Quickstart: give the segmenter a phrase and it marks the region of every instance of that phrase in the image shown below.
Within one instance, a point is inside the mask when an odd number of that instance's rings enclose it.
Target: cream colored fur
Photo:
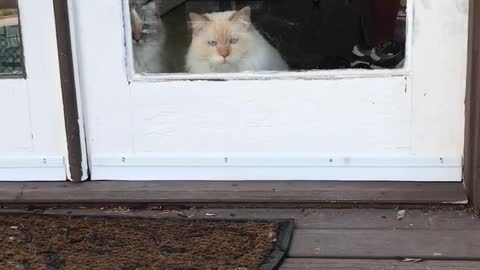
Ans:
[[[191,13],[190,16],[192,32],[192,41],[186,57],[186,68],[188,72],[193,73],[231,72],[288,70],[288,66],[282,58],[278,51],[257,31],[251,22],[250,8],[246,7],[239,11],[231,11],[215,13],[211,13],[202,15]]]

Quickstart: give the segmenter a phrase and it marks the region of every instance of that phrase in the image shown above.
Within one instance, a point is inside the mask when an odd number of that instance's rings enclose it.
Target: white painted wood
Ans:
[[[123,8],[120,1],[107,0],[92,2],[74,1],[74,9],[80,78],[87,117],[87,131],[93,179],[160,180],[164,179],[263,180],[293,179],[312,180],[375,180],[460,181],[463,146],[465,89],[467,46],[467,0],[430,0],[409,2],[407,54],[407,68],[395,71],[322,71],[279,73],[212,75],[193,75],[129,76],[127,43],[130,36],[125,34]],[[386,157],[398,160],[418,161],[417,166],[406,164],[368,166],[312,167],[297,165],[306,157],[336,157],[381,160]],[[209,158],[249,157],[249,166],[201,166],[197,163],[178,167],[168,166],[168,159],[174,160],[179,156],[208,163]],[[257,157],[267,157],[274,160],[300,159],[284,167],[265,165]],[[427,160],[454,160],[449,166],[419,166]],[[107,162],[133,158],[138,162],[120,166]],[[225,79],[225,81],[209,81],[205,79]]]
[[[282,81],[241,81],[219,82],[196,81],[132,84],[130,99],[133,109],[133,149],[135,153],[157,153],[174,155],[180,153],[203,153],[248,154],[268,154],[273,155],[287,153],[316,154],[321,156],[337,154],[352,155],[359,153],[396,155],[407,153],[410,146],[410,92],[405,92],[406,82],[404,77],[390,77],[392,78],[309,81],[286,80]],[[357,95],[360,87],[362,95]]]
[[[130,135],[131,131],[129,96],[125,56],[122,14],[122,6],[120,1],[112,0],[92,2],[71,1],[73,12],[70,18],[75,25],[75,39],[78,62],[78,69],[80,88],[84,102],[87,142],[90,161],[95,153],[129,152],[132,140]],[[94,164],[90,164],[91,168],[95,168]]]
[[[1,153],[16,153],[29,152],[33,151],[33,146],[30,116],[29,95],[27,89],[27,85],[26,80],[20,79],[0,79],[0,123],[2,123],[2,132],[0,132],[0,145]]]
[[[374,181],[402,181],[410,179],[420,179],[431,182],[442,181],[454,181],[462,176],[458,169],[461,165],[461,159],[435,158],[425,159],[408,157],[402,158],[391,158],[341,157],[337,156],[320,158],[316,157],[307,157],[303,154],[295,158],[291,153],[279,154],[275,157],[259,156],[254,157],[242,156],[221,156],[193,157],[189,155],[183,157],[168,155],[163,157],[153,156],[96,157],[92,162],[96,165],[95,174],[96,179],[109,180],[121,179],[126,180],[135,180],[139,178],[146,180],[169,180],[173,179],[182,180],[249,180],[253,179],[260,180],[315,180],[322,179],[337,180],[368,179]],[[293,156],[289,158],[278,158],[278,156]]]
[[[110,157],[98,157],[94,161],[98,166],[109,167],[213,167],[222,167],[226,168],[233,167],[307,167],[330,168],[343,168],[356,167],[361,168],[394,167],[403,168],[407,167],[416,168],[425,168],[438,167],[447,168],[458,167],[461,162],[461,159],[439,158],[432,158],[428,159],[408,157],[395,157],[391,158],[387,157],[345,157],[337,156],[323,157],[308,156],[304,155],[296,156],[289,153],[280,156],[285,156],[283,158],[264,156],[228,156],[214,155],[198,157],[191,155],[178,156],[166,155],[162,157],[157,155],[153,156],[144,155],[124,156],[120,158]]]
[[[134,71],[127,66],[129,75],[129,82],[163,82],[185,80],[219,80],[223,81],[234,80],[330,80],[352,78],[375,78],[399,76],[404,76],[409,75],[409,71],[405,68],[388,70],[390,69],[365,70],[359,69],[331,70],[290,71],[274,72],[265,71],[259,72],[222,73],[200,74],[174,73],[154,74],[130,74]]]
[[[0,174],[2,178],[11,181],[19,181],[31,179],[37,181],[52,181],[61,179],[65,180],[65,165],[63,156],[38,156],[28,155],[22,156],[17,156],[0,157]],[[33,174],[35,178],[31,178]]]
[[[241,167],[235,168],[213,167],[127,167],[105,167],[100,165],[96,165],[94,174],[95,180],[126,180],[132,181],[141,179],[145,181],[168,181],[173,179],[187,181],[191,180],[206,181],[247,181],[251,180],[266,181],[276,180],[277,181],[291,181],[295,180],[302,181],[315,181],[322,180],[345,181],[358,180],[367,181],[414,181],[419,179],[423,182],[457,182],[461,174],[457,167],[421,168],[410,168],[388,167],[366,168],[359,167],[349,168],[325,168],[303,167]]]
[[[26,78],[12,79],[0,79],[0,122],[2,126],[2,132],[0,132],[0,160],[15,160],[24,164],[32,164],[14,168],[0,168],[0,180],[65,180],[66,176],[63,161],[67,153],[65,127],[64,123],[59,72],[55,25],[52,0],[19,0],[20,18],[25,61]],[[30,159],[41,159],[53,156],[62,163],[46,168],[36,166]]]
[[[413,110],[412,125],[412,151],[418,155],[423,155],[427,153],[461,157],[463,153],[465,122],[465,107],[468,47],[468,18],[469,0],[433,0],[417,1],[413,0],[415,11],[413,46],[411,64],[410,88],[412,92],[412,106]]]

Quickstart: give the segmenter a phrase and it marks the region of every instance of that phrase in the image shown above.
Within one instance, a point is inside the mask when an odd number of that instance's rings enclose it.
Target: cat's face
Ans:
[[[250,8],[247,7],[239,11],[233,12],[227,12],[219,14],[208,14],[202,15],[191,13],[190,15],[192,30],[192,46],[195,46],[195,51],[201,55],[197,55],[198,59],[205,61],[212,65],[225,65],[234,64],[243,58],[249,49],[252,41],[252,27],[250,16]]]
[[[157,34],[161,35],[165,35],[165,29],[163,24],[162,19],[156,16],[156,7],[154,2],[150,2],[149,4],[136,6],[134,5],[132,6],[130,11],[131,17],[131,22],[132,36],[133,40],[137,43],[143,43],[148,36],[153,36]],[[165,40],[157,40],[161,46]],[[140,15],[139,13],[137,10],[140,10]]]

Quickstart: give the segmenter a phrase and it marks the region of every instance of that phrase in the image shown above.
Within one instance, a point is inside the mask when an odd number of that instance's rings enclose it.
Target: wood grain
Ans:
[[[465,154],[465,162],[464,177],[466,186],[473,206],[478,210],[480,209],[480,121],[480,76],[477,74],[480,74],[480,2],[472,0],[470,2],[470,16],[469,55],[469,67],[467,83],[468,83],[466,109],[466,121]]]
[[[480,262],[472,261],[427,261],[415,263],[402,262],[398,260],[343,260],[321,259],[287,259],[280,268],[280,270],[354,270],[423,270],[475,270],[480,269]]]
[[[396,209],[234,209],[196,209],[162,208],[157,206],[157,208],[148,210],[132,210],[127,208],[111,207],[95,209],[45,209],[44,214],[105,215],[137,217],[203,219],[295,219],[295,232],[284,269],[353,269],[357,270],[398,269],[415,270],[438,269],[458,269],[463,270],[480,269],[475,262],[443,262],[444,260],[465,261],[480,261],[480,220],[466,211],[432,210],[408,210],[404,218],[399,221]],[[416,258],[434,260],[424,263],[402,263],[403,258]],[[18,212],[18,209],[1,209],[0,213]]]
[[[379,204],[400,203],[421,204],[425,203],[434,204],[463,204],[467,202],[463,184],[457,183],[362,182],[320,181],[316,182],[300,181],[243,181],[238,182],[220,181],[216,182],[208,181],[158,181],[150,182],[134,181],[130,182],[120,181],[94,181],[81,184],[69,183],[38,183],[33,182],[21,183],[0,183],[0,202],[83,203],[106,202],[133,203],[161,202],[166,203],[183,203],[187,202],[196,203],[374,203]]]
[[[67,3],[65,0],[53,0],[54,7],[57,38],[59,65],[63,103],[66,130],[67,134],[68,160],[67,164],[68,168],[67,179],[78,182],[83,180],[82,157],[82,152],[80,138],[80,132],[78,106],[76,95],[76,91],[74,73],[72,46],[70,35],[69,18]]]
[[[379,229],[430,230],[480,230],[480,219],[479,219],[463,210],[408,210],[404,218],[400,220],[396,218],[398,210],[394,209],[270,209],[248,208],[226,208],[220,209],[216,208],[177,210],[140,210],[130,211],[126,213],[113,211],[107,207],[103,209],[47,209],[44,213],[51,214],[101,215],[125,215],[143,217],[177,218],[183,216],[200,219],[295,219],[295,229]],[[2,212],[12,210],[0,210]]]
[[[455,230],[367,230],[355,229],[351,230],[339,229],[335,230],[301,229],[295,231],[289,253],[289,257],[304,258],[351,258],[374,259],[419,258],[423,259],[464,260],[472,260],[480,258],[480,230],[459,231]]]

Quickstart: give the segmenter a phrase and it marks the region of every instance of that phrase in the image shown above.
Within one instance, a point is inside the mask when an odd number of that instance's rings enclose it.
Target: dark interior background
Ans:
[[[255,26],[269,42],[278,49],[293,70],[317,69],[346,68],[352,60],[352,48],[363,39],[364,26],[368,24],[369,12],[369,0],[258,0],[254,1],[236,0],[156,0],[158,10],[167,30],[167,40],[166,49],[172,57],[172,63],[176,72],[182,72],[184,65],[184,57],[191,40],[191,34],[187,24],[189,12],[206,13],[229,10],[238,10],[247,5],[252,8],[252,20]],[[398,39],[404,41],[404,35],[405,22],[398,22],[395,30],[401,32]]]

